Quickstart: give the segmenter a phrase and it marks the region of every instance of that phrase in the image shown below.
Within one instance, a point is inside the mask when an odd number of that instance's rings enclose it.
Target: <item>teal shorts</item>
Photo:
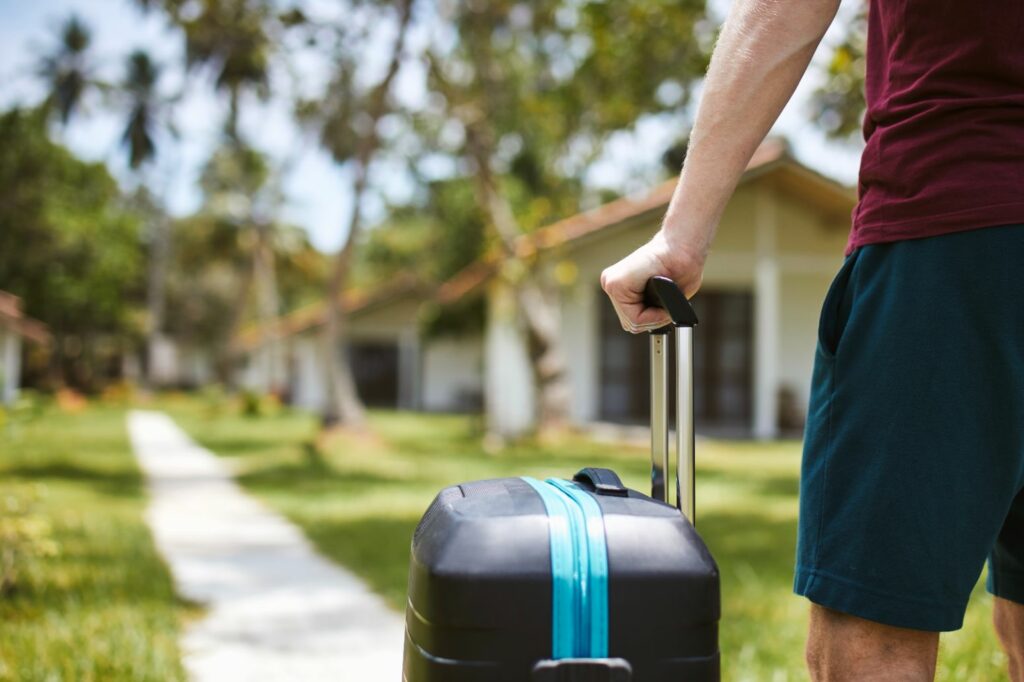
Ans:
[[[803,453],[795,592],[822,606],[888,625],[931,631],[960,629],[968,599],[987,558],[989,566],[988,590],[998,596],[1024,604],[1024,224],[986,228],[922,239],[861,247],[848,256],[827,294],[821,316]]]

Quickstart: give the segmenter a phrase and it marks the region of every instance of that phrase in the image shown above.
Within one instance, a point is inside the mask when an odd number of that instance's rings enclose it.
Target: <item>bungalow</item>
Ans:
[[[757,150],[725,211],[704,274],[702,287],[693,302],[701,322],[695,335],[695,410],[698,427],[770,437],[802,425],[813,361],[819,307],[833,275],[840,267],[855,193],[794,160],[783,141],[770,139]],[[672,178],[640,198],[624,198],[553,224],[531,237],[551,280],[561,283],[560,310],[572,395],[571,414],[575,422],[646,422],[648,398],[647,342],[624,333],[598,283],[601,270],[645,242],[660,224],[675,186]],[[489,315],[485,334],[486,400],[489,425],[499,433],[519,433],[533,425],[535,407],[525,343],[508,288],[496,278],[486,282]]]
[[[12,294],[0,290],[0,404],[11,404],[16,400],[20,384],[21,362],[21,344],[23,339],[38,343],[48,343],[50,336],[44,324],[24,315],[21,309],[21,300]]]
[[[701,287],[693,302],[701,321],[695,337],[695,406],[698,428],[770,438],[802,425],[813,360],[818,312],[829,282],[841,263],[855,191],[819,174],[794,159],[783,141],[770,139],[757,150],[723,216]],[[434,293],[414,288],[371,299],[354,297],[349,308],[351,349],[359,389],[368,402],[417,409],[443,410],[466,409],[481,399],[491,431],[510,436],[528,431],[536,421],[536,406],[526,338],[510,288],[496,273],[496,263],[484,259],[463,270]],[[659,225],[675,185],[674,177],[639,197],[625,197],[550,225],[522,239],[521,252],[535,256],[542,276],[556,292],[572,396],[571,418],[579,426],[597,422],[638,423],[646,422],[649,396],[646,340],[623,333],[598,283],[600,270],[646,241]],[[322,371],[315,351],[297,352],[318,319],[311,325],[283,323],[274,339],[293,339],[278,368],[289,368],[287,385],[299,405],[314,407],[323,398]],[[421,339],[417,317],[422,304],[431,299],[449,302],[482,296],[486,312],[483,332],[437,339]],[[256,361],[251,343],[247,348],[250,366]]]
[[[341,305],[346,314],[347,349],[359,395],[369,406],[440,411],[472,411],[480,408],[482,388],[480,383],[482,344],[478,340],[468,343],[446,338],[428,340],[421,338],[419,319],[423,304],[431,298],[431,292],[411,278],[377,291],[349,291],[343,297]],[[235,349],[239,362],[236,377],[239,385],[250,390],[278,392],[292,404],[310,410],[321,410],[327,397],[326,373],[322,351],[322,334],[325,317],[324,304],[318,303],[298,310],[277,320],[267,330],[249,326],[238,338]]]

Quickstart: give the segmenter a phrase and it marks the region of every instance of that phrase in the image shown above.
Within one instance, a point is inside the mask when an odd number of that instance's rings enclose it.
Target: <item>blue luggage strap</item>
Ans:
[[[586,490],[574,483],[557,479],[548,479],[544,482],[528,477],[522,477],[542,498],[549,520],[549,533],[552,575],[552,658],[604,658],[608,656],[608,564],[603,515],[599,504]]]

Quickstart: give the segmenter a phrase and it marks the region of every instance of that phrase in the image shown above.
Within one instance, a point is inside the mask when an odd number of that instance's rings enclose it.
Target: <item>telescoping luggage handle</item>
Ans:
[[[676,340],[676,378],[675,450],[677,457],[675,505],[695,525],[694,472],[693,352],[693,328],[698,322],[695,312],[683,293],[670,278],[655,276],[648,281],[645,289],[644,304],[649,307],[659,307],[667,310],[672,323],[649,333],[651,360],[651,435],[652,457],[652,497],[671,504],[667,479],[670,463],[668,412],[668,349],[666,338],[673,332]]]

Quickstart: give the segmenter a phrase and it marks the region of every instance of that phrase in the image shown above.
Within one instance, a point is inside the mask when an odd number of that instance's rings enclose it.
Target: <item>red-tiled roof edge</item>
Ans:
[[[271,322],[267,337],[263,337],[264,331],[257,322],[247,325],[236,337],[232,344],[232,353],[239,353],[254,349],[263,341],[286,338],[324,324],[325,318],[325,305],[322,300],[302,307],[278,317]],[[347,314],[352,314],[373,306],[388,302],[412,291],[423,292],[425,298],[430,295],[430,291],[419,278],[412,276],[402,277],[389,285],[377,289],[371,293],[366,290],[351,290],[342,293],[342,306]]]
[[[42,322],[24,315],[21,309],[21,298],[6,291],[0,291],[0,320],[4,320],[4,326],[12,330],[21,337],[39,344],[46,344],[50,342],[51,336],[46,325]]]
[[[524,256],[534,252],[560,245],[619,223],[669,203],[679,177],[674,176],[640,195],[624,196],[597,207],[557,221],[521,238],[517,247],[517,253]],[[450,303],[468,294],[489,279],[496,271],[496,254],[489,254],[460,271],[439,287],[439,300],[443,303]],[[784,138],[769,137],[759,146],[745,169],[745,175],[779,161],[786,160],[798,163],[791,155],[789,146]]]

